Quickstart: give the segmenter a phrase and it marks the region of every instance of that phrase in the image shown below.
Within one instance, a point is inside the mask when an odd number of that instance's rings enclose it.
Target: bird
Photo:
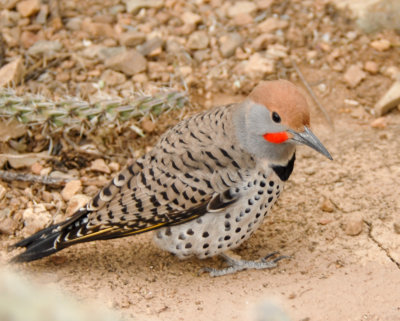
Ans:
[[[270,81],[261,81],[242,102],[215,107],[186,118],[165,132],[149,152],[135,160],[119,173],[86,204],[64,222],[54,224],[19,242],[13,246],[25,248],[25,252],[14,257],[11,262],[28,262],[48,256],[77,243],[118,238],[153,231],[155,244],[162,249],[171,252],[181,259],[193,256],[203,259],[219,255],[226,260],[228,267],[221,269],[205,268],[213,276],[220,276],[248,269],[274,268],[284,256],[277,257],[270,255],[258,261],[248,261],[231,258],[227,253],[241,245],[258,229],[280,195],[284,185],[293,171],[297,145],[306,145],[332,160],[332,156],[310,129],[310,111],[306,98],[298,87],[289,81],[281,79]]]

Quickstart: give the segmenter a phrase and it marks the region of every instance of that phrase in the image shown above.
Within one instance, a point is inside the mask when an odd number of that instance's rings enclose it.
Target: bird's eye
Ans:
[[[272,115],[272,120],[277,123],[280,123],[281,121],[281,119],[278,113],[277,112],[273,112]]]

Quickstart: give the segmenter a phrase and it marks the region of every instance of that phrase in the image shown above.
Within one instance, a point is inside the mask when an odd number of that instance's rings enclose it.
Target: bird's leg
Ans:
[[[238,259],[233,258],[224,253],[219,255],[225,260],[228,265],[228,267],[222,269],[206,268],[202,269],[202,272],[209,272],[210,276],[214,277],[218,276],[222,276],[235,273],[243,270],[250,269],[268,269],[277,267],[277,262],[283,259],[290,258],[290,256],[280,256],[276,257],[277,252],[273,252],[264,257],[257,261],[246,260]]]

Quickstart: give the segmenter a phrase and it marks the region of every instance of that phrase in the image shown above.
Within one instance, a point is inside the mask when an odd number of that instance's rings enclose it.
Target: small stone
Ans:
[[[82,190],[82,184],[80,180],[72,180],[67,183],[61,192],[61,194],[62,198],[66,201],[68,201],[76,194]]]
[[[126,51],[119,54],[113,56],[105,60],[105,66],[114,70],[122,72],[127,75],[131,76],[146,70],[147,66],[147,62],[143,55],[135,50],[131,49]]]
[[[387,124],[387,122],[385,117],[380,117],[371,122],[371,124],[370,124],[372,128],[381,129],[382,129],[386,128]]]
[[[111,173],[110,169],[105,162],[104,159],[95,159],[91,164],[90,170],[104,173],[109,174]]]
[[[81,28],[82,30],[87,32],[90,35],[95,38],[103,37],[110,37],[110,38],[114,37],[115,33],[114,29],[113,28],[110,24],[106,23],[97,22],[93,22],[88,19],[86,19],[82,21]]]
[[[24,71],[23,60],[21,56],[19,56],[11,62],[1,67],[0,72],[0,87],[2,87],[10,85],[18,85],[22,79],[24,74]]]
[[[144,33],[136,31],[131,31],[123,33],[119,36],[119,41],[121,45],[129,47],[134,47],[144,42],[146,38],[146,36]]]
[[[379,67],[377,63],[373,61],[366,61],[364,65],[364,70],[372,74],[374,74],[378,73],[379,69]]]
[[[272,17],[270,18],[269,18],[264,21],[257,26],[258,30],[263,33],[270,33],[278,29],[285,29],[289,25],[288,21],[284,20],[281,20],[277,18]]]
[[[21,1],[18,3],[17,4],[17,10],[21,15],[23,17],[29,17],[39,12],[40,8],[41,5],[40,0],[24,0],[26,1]]]
[[[344,75],[343,78],[349,87],[353,88],[357,86],[366,76],[366,73],[361,69],[359,65],[351,65],[347,70]]]
[[[88,196],[83,194],[77,194],[73,196],[72,196],[68,203],[67,207],[65,212],[66,216],[70,216],[76,212],[78,210],[87,204],[91,199],[92,198]]]
[[[16,231],[17,231],[19,227],[19,223],[17,220],[10,217],[5,217],[5,218],[0,220],[0,234],[9,235],[14,235]]]
[[[393,225],[395,233],[400,234],[400,220],[397,220]]]
[[[49,12],[49,6],[46,4],[41,4],[39,12],[36,17],[36,21],[37,23],[42,25],[46,23]]]
[[[330,199],[329,198],[325,198],[322,203],[320,207],[322,211],[326,212],[330,212],[329,213],[334,211],[334,206]]]
[[[246,13],[242,13],[235,16],[234,17],[232,23],[237,26],[246,26],[252,23],[253,23],[253,18],[251,14]]]
[[[271,44],[273,45],[269,45],[266,54],[266,56],[270,58],[275,59],[285,58],[288,56],[287,51],[288,53],[288,48],[280,44]]]
[[[375,49],[381,52],[388,50],[391,46],[391,42],[386,39],[379,39],[381,40],[377,40],[370,43],[370,46]]]
[[[68,20],[65,26],[66,26],[67,29],[75,31],[80,30],[81,30],[82,23],[83,21],[82,17],[78,17],[80,16],[76,17],[73,17]]]
[[[250,1],[237,1],[231,6],[229,6],[227,13],[228,17],[232,18],[238,15],[243,14],[252,14],[257,8],[256,4],[254,2]]]
[[[36,56],[44,55],[49,56],[53,56],[55,52],[61,50],[63,46],[62,45],[59,41],[40,40],[36,42],[35,43],[35,44],[30,47],[27,52],[31,55]]]
[[[38,34],[36,34],[30,31],[26,30],[24,31],[23,31],[20,37],[20,44],[21,44],[23,48],[27,49],[33,45],[33,44],[39,40]]]
[[[352,213],[347,215],[349,216],[346,218],[344,228],[346,235],[352,236],[356,236],[360,234],[362,232],[363,228],[363,224],[364,224],[362,215],[359,213]]]
[[[396,81],[391,87],[382,97],[376,104],[374,108],[375,113],[377,116],[381,116],[388,112],[400,104],[400,81]]]
[[[120,164],[116,162],[110,162],[108,165],[110,169],[112,172],[116,172],[120,171]]]
[[[0,183],[0,201],[3,199],[6,193],[6,188],[2,185]]]
[[[24,224],[23,235],[27,236],[31,235],[48,226],[52,220],[52,215],[48,212],[43,204],[38,204],[24,210],[22,214],[23,222],[24,220]]]
[[[106,69],[102,74],[100,79],[104,81],[106,85],[111,86],[116,86],[122,84],[126,81],[126,76],[122,73],[112,70]]]
[[[259,51],[267,48],[268,43],[272,42],[275,38],[273,35],[266,33],[268,34],[262,34],[258,36],[252,41],[251,45],[254,49],[255,51]]]
[[[248,61],[243,61],[241,65],[239,65],[239,72],[253,79],[260,78],[266,75],[271,74],[275,72],[275,66],[274,61],[263,56],[259,53],[255,53],[250,57]]]
[[[31,172],[36,175],[40,175],[40,174],[43,169],[43,165],[38,162],[35,162],[35,163],[31,165]]]
[[[158,37],[155,37],[147,41],[143,44],[136,47],[136,50],[143,55],[146,56],[150,54],[156,50],[162,48],[163,43],[162,39]]]
[[[164,4],[164,0],[124,0],[126,7],[126,12],[135,14],[142,8],[161,8]]]
[[[187,44],[188,48],[194,50],[204,49],[208,47],[209,43],[209,39],[207,33],[204,31],[197,31],[193,33],[192,33],[189,38]]]
[[[201,16],[190,11],[185,11],[180,17],[184,23],[184,24],[191,25],[196,25],[202,21]]]
[[[156,123],[155,123],[149,119],[145,119],[141,122],[141,126],[143,130],[145,133],[149,133],[153,132],[156,127]]]
[[[223,57],[227,58],[231,56],[235,53],[236,48],[237,48],[242,45],[243,41],[243,40],[242,36],[238,33],[230,33],[228,34],[223,36],[219,38],[220,48],[221,53]]]

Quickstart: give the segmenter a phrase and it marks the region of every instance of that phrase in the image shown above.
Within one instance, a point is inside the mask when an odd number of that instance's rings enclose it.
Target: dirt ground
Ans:
[[[380,67],[380,72],[367,74],[361,83],[352,88],[342,79],[345,69],[337,71],[324,67],[331,63],[322,49],[315,64],[300,61],[299,67],[333,121],[333,128],[310,97],[313,130],[331,153],[334,160],[330,161],[306,147],[299,147],[294,172],[290,178],[281,197],[259,230],[235,252],[243,258],[255,259],[276,251],[292,257],[279,262],[279,266],[273,270],[248,271],[217,278],[198,273],[203,267],[223,267],[219,258],[204,260],[191,259],[182,261],[152,245],[150,233],[122,239],[78,245],[39,261],[12,267],[31,276],[42,284],[58,287],[82,301],[115,309],[126,320],[255,320],[254,307],[263,300],[272,300],[285,309],[293,321],[333,321],[340,320],[357,321],[400,320],[400,197],[399,193],[400,165],[400,111],[396,108],[376,123],[370,111],[374,104],[390,86],[393,80],[381,70],[398,64],[400,37],[393,32],[385,31],[380,34],[359,36],[350,49],[348,45],[342,54],[347,65],[375,61]],[[218,105],[240,100],[246,92],[220,88],[206,100],[197,92],[191,92],[191,98],[201,106]],[[155,141],[161,132],[175,122],[173,115],[160,118],[156,130],[136,144],[144,148]],[[18,229],[13,235],[1,235],[0,263],[4,266],[15,253],[6,251],[7,246],[20,239],[22,235]],[[384,52],[374,51],[368,46],[373,39],[388,39],[397,45]],[[294,71],[290,78],[301,87],[305,87]],[[299,57],[306,56],[307,50],[300,47],[294,53]],[[10,189],[20,186],[3,182]],[[350,23],[346,32],[357,28]]]

